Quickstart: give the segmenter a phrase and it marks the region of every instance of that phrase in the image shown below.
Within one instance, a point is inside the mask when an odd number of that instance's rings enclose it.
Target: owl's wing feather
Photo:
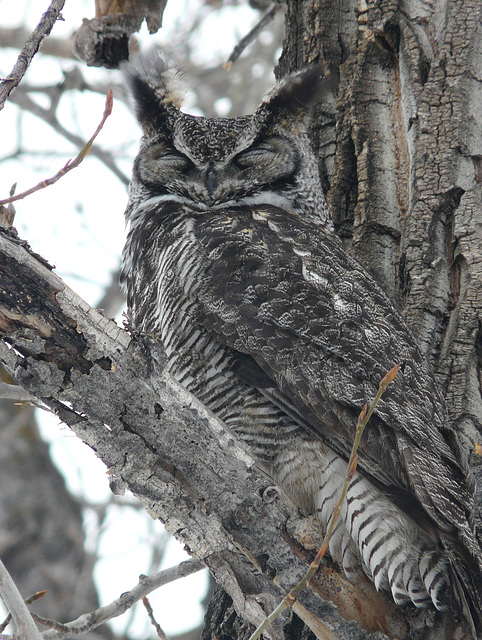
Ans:
[[[443,405],[423,357],[406,325],[381,289],[357,261],[350,257],[338,242],[294,215],[273,207],[264,207],[256,212],[241,208],[199,217],[193,231],[205,252],[205,272],[196,292],[202,308],[200,321],[226,345],[240,354],[240,376],[253,376],[251,382],[310,431],[325,441],[340,455],[347,457],[353,440],[356,418],[363,405],[374,398],[380,380],[395,364],[401,363],[401,371],[380,402],[364,436],[359,452],[361,470],[389,489],[399,487],[410,489],[438,525],[445,530],[470,530],[471,492],[462,464],[448,443],[445,433]],[[248,355],[256,364],[250,375]]]

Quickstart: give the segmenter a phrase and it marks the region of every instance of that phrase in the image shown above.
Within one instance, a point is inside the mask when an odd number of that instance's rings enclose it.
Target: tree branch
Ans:
[[[250,31],[247,35],[243,37],[233,50],[224,66],[229,70],[242,54],[245,49],[253,42],[262,30],[264,28],[273,20],[277,12],[281,9],[281,5],[274,2],[264,14],[255,26]]]
[[[20,89],[10,100],[21,108],[29,111],[49,124],[58,133],[67,139],[67,140],[81,149],[86,145],[85,141],[79,136],[66,129],[57,119],[55,114],[52,110],[43,108],[36,102],[25,92]],[[94,146],[91,150],[91,155],[96,157],[108,167],[112,172],[124,185],[128,185],[129,181],[128,177],[122,172],[114,161],[112,155],[102,149],[98,146]]]
[[[0,84],[0,110],[2,109],[6,100],[18,85],[24,76],[33,58],[37,52],[41,42],[45,36],[49,35],[56,21],[59,19],[60,13],[65,3],[65,0],[52,0],[48,10],[43,14],[39,23],[26,42],[11,72]]]
[[[71,60],[76,60],[72,50],[72,44],[70,38],[57,38],[50,35],[47,39],[42,42],[42,55],[49,55],[58,58],[63,58]],[[23,46],[30,34],[29,30],[23,26],[19,26],[11,28],[5,27],[0,27],[0,38],[1,48],[12,48],[20,50]]]
[[[41,636],[27,608],[23,599],[4,565],[0,559],[0,594],[7,607],[17,627],[20,640],[41,640]]]
[[[53,177],[43,180],[35,186],[19,194],[13,195],[6,199],[0,200],[0,206],[14,202],[24,198],[41,189],[54,184],[64,175],[73,169],[80,165],[80,164],[91,150],[94,140],[100,132],[107,118],[111,114],[113,105],[113,95],[112,90],[109,90],[106,99],[104,112],[101,120],[93,135],[84,146],[74,160],[68,160],[64,167],[57,172]]]
[[[64,625],[62,631],[50,630],[42,634],[42,640],[59,640],[90,631],[102,624],[124,613],[138,601],[154,590],[169,583],[197,572],[205,567],[198,560],[189,560],[149,576],[141,575],[138,584],[132,590],[122,593],[120,597],[109,604],[94,611],[82,615],[76,620]]]

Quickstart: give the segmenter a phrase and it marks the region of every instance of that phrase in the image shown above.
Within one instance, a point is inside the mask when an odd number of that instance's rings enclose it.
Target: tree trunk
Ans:
[[[432,363],[446,398],[451,421],[460,431],[469,452],[473,442],[481,439],[480,363],[482,358],[481,327],[481,209],[480,160],[482,156],[480,95],[477,90],[481,72],[476,53],[481,50],[480,7],[477,2],[401,3],[376,0],[369,4],[321,0],[288,2],[286,39],[279,67],[279,75],[319,60],[339,76],[336,102],[319,105],[313,135],[337,233],[400,307]],[[19,383],[53,409],[109,466],[114,490],[128,486],[154,517],[158,518],[204,562],[230,597],[219,594],[208,615],[205,637],[247,637],[247,624],[257,625],[304,572],[317,536],[287,501],[276,497],[265,478],[219,422],[163,371],[163,359],[152,339],[130,337],[85,304],[9,232],[0,237],[2,284],[0,295],[0,355]],[[389,637],[441,640],[455,637],[458,625],[450,616],[396,607],[368,584],[351,585],[327,562],[314,586],[302,593],[292,609],[302,619],[283,617],[270,630],[271,637],[296,639],[314,635],[335,640]]]

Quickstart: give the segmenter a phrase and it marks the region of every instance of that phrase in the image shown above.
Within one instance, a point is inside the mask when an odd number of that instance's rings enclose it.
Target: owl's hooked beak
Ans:
[[[212,160],[211,160],[205,174],[205,185],[207,190],[210,197],[212,197],[215,190],[217,186],[217,179],[216,172],[214,168],[214,164]]]

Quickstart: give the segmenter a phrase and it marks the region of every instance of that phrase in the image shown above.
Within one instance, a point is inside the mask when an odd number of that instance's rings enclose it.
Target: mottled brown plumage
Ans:
[[[171,373],[230,426],[287,494],[302,507],[314,512],[325,527],[341,488],[357,415],[364,403],[373,399],[381,377],[398,362],[401,372],[385,394],[366,430],[359,452],[359,466],[329,550],[351,578],[362,568],[378,587],[390,591],[396,602],[459,608],[480,627],[480,551],[473,529],[474,486],[445,416],[443,402],[424,357],[409,329],[376,282],[342,247],[333,233],[313,154],[303,125],[323,82],[316,67],[290,77],[278,87],[253,115],[232,119],[197,118],[181,113],[172,97],[174,75],[157,52],[124,69],[145,135],[134,168],[126,217],[131,227],[125,249],[122,275],[133,325],[158,336],[165,348]]]

